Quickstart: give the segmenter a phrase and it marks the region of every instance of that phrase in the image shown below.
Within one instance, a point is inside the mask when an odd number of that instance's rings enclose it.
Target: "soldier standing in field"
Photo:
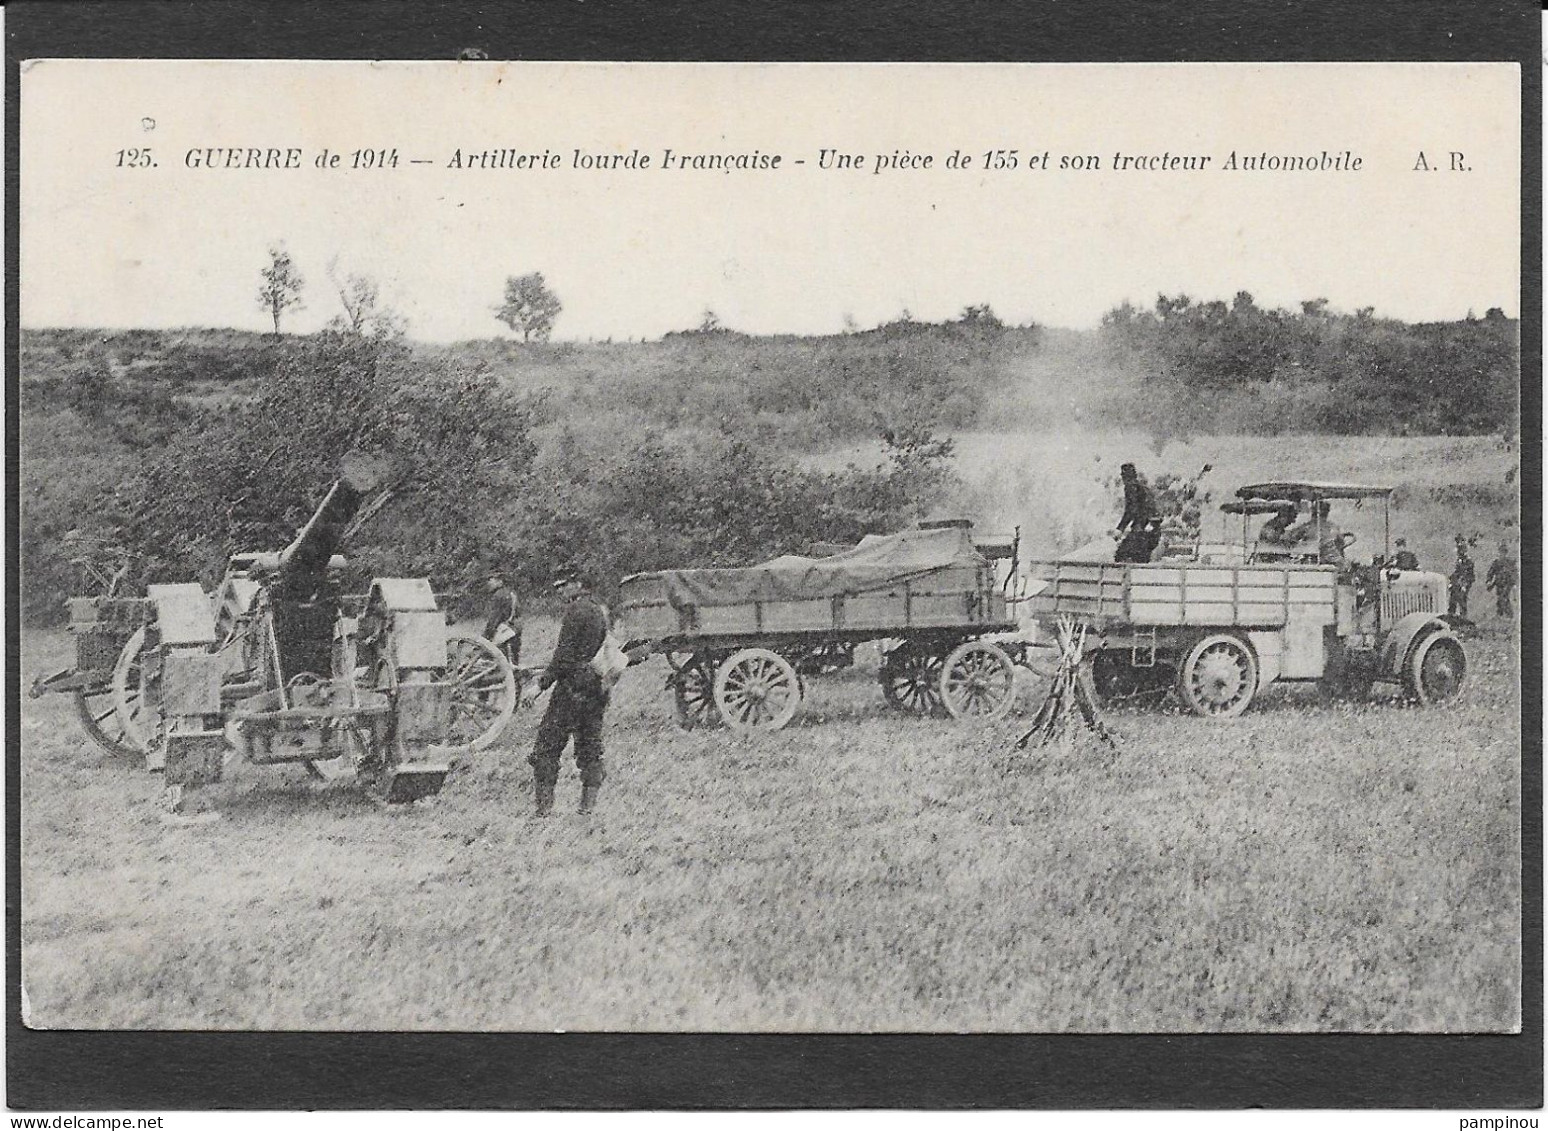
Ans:
[[[582,781],[581,813],[593,811],[605,774],[603,759],[602,725],[610,693],[591,664],[604,644],[608,629],[606,615],[575,570],[562,570],[553,585],[565,605],[558,641],[549,664],[539,678],[539,690],[554,688],[540,724],[529,761],[533,768],[537,817],[547,817],[552,810],[561,756],[570,739],[574,739],[574,755]]]
[[[490,573],[486,579],[487,602],[486,607],[487,614],[483,636],[492,642],[505,656],[513,668],[518,668],[522,644],[522,610],[520,599],[500,573]]]
[[[1153,491],[1133,463],[1123,463],[1119,471],[1124,490],[1124,510],[1116,528],[1122,537],[1115,552],[1115,562],[1148,562],[1159,539],[1160,519]]]
[[[1508,543],[1500,542],[1496,559],[1490,565],[1486,575],[1486,589],[1495,592],[1497,615],[1508,618],[1514,614],[1512,596],[1519,579],[1518,565],[1511,555]]]
[[[1476,578],[1475,566],[1469,555],[1466,537],[1459,534],[1455,538],[1456,550],[1456,563],[1450,576],[1450,592],[1449,611],[1450,615],[1468,619],[1468,604],[1469,592]]]

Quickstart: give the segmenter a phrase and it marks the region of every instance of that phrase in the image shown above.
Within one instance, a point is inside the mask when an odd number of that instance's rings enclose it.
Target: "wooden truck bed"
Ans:
[[[1252,565],[1230,566],[1169,563],[1141,564],[1052,561],[1032,563],[1033,575],[1048,583],[1033,599],[1033,612],[1040,617],[1067,615],[1086,621],[1109,621],[1143,626],[1280,627],[1292,619],[1300,623],[1334,623],[1336,611],[1336,568],[1317,565]]]

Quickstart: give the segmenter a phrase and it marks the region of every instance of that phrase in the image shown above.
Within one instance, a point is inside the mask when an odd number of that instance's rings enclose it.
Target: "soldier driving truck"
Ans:
[[[1318,684],[1334,696],[1364,698],[1378,681],[1400,685],[1410,700],[1427,704],[1446,702],[1461,693],[1468,665],[1462,643],[1446,621],[1448,586],[1445,576],[1381,564],[1390,560],[1390,487],[1303,481],[1278,481],[1243,486],[1221,510],[1240,521],[1239,540],[1200,545],[1194,560],[1151,563],[1042,562],[1033,569],[1047,584],[1034,598],[1034,613],[1051,628],[1065,617],[1085,626],[1100,685],[1173,687],[1182,704],[1201,717],[1229,718],[1245,711],[1261,688],[1275,682]],[[1333,504],[1345,507],[1381,506],[1381,552],[1370,565],[1353,565],[1346,550],[1358,540],[1333,520]],[[1305,506],[1310,512],[1294,548],[1255,536],[1254,523]]]

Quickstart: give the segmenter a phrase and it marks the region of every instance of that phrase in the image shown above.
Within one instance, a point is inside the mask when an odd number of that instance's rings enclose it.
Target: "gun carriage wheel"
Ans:
[[[120,720],[113,685],[110,681],[75,691],[73,697],[75,710],[84,731],[97,745],[113,755],[128,757],[143,753],[143,749],[132,741]],[[138,669],[131,675],[138,688]]]
[[[936,716],[945,713],[941,695],[941,675],[944,659],[940,651],[931,651],[906,642],[886,652],[879,674],[884,700],[894,709],[919,715]]]
[[[497,647],[481,637],[459,630],[451,630],[447,637],[448,662],[444,678],[451,686],[445,747],[452,749],[485,750],[497,740],[514,714],[518,697],[514,672]]]
[[[1014,665],[1008,655],[995,644],[979,639],[960,644],[945,658],[940,675],[940,696],[947,713],[956,719],[972,719],[990,721],[1001,718],[1010,710],[1015,698]]]
[[[800,703],[801,689],[799,678],[790,663],[777,653],[763,648],[745,648],[734,653],[719,666],[714,683],[715,702],[726,724],[735,730],[779,730],[790,721]]]
[[[119,748],[126,753],[145,754],[160,723],[159,706],[146,700],[142,686],[142,670],[146,652],[146,629],[142,627],[135,630],[124,645],[115,664],[108,691],[113,709],[111,728],[119,734]]]
[[[1250,704],[1258,687],[1258,665],[1251,646],[1235,633],[1217,633],[1202,637],[1189,650],[1178,670],[1177,685],[1180,698],[1193,713],[1202,717],[1227,718],[1240,716]]]

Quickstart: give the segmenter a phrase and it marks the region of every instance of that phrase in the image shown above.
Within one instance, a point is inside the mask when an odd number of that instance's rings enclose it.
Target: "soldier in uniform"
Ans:
[[[1469,593],[1476,577],[1475,565],[1469,555],[1466,538],[1459,534],[1455,539],[1457,559],[1450,577],[1450,592],[1449,611],[1450,615],[1468,618],[1468,603]]]
[[[483,636],[497,646],[514,668],[518,668],[522,644],[521,600],[500,573],[490,573],[486,579],[487,615]]]
[[[589,666],[603,645],[608,629],[606,615],[575,571],[567,569],[560,573],[553,586],[566,604],[558,640],[552,658],[538,681],[540,690],[554,688],[538,730],[529,761],[533,768],[537,816],[546,817],[551,813],[561,756],[570,739],[574,739],[574,754],[582,782],[581,813],[593,811],[604,776],[602,726],[610,694],[600,675]]]
[[[1406,538],[1396,538],[1393,562],[1394,568],[1404,571],[1413,571],[1419,569],[1419,561],[1416,555],[1407,546]]]
[[[1115,552],[1115,562],[1148,562],[1160,536],[1160,519],[1154,495],[1150,487],[1133,463],[1124,463],[1119,470],[1124,490],[1124,510],[1116,528],[1122,537]]]
[[[1287,540],[1294,546],[1297,556],[1309,558],[1314,556],[1318,562],[1342,567],[1346,565],[1344,534],[1330,518],[1331,504],[1325,499],[1316,502],[1310,517],[1289,530],[1286,535]]]
[[[1491,564],[1486,575],[1486,589],[1495,592],[1497,615],[1507,618],[1513,616],[1512,594],[1519,580],[1518,565],[1511,555],[1508,543],[1500,542],[1497,556]]]
[[[1256,553],[1261,558],[1268,560],[1280,560],[1288,556],[1294,545],[1293,539],[1288,534],[1298,512],[1297,505],[1288,501],[1278,505],[1274,513],[1259,530]]]

